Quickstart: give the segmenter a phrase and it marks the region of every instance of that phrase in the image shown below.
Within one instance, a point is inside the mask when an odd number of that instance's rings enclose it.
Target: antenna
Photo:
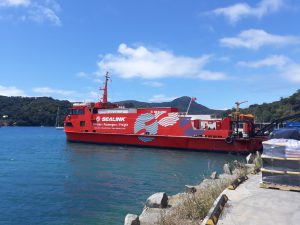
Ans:
[[[109,75],[108,71],[105,76],[105,84],[103,88],[101,88],[99,89],[104,91],[103,92],[102,103],[106,104],[107,102],[107,96],[108,82],[110,78]]]

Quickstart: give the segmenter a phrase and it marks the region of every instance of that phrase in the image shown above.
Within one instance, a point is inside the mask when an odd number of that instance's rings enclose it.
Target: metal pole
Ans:
[[[188,113],[191,103],[193,99],[192,96],[188,106],[186,113],[187,116],[188,114]]]

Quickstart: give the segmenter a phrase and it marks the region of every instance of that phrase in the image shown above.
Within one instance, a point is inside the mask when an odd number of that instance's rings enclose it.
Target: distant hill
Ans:
[[[0,96],[0,125],[9,124],[7,125],[26,126],[54,126],[55,124],[57,110],[58,106],[60,110],[59,120],[60,118],[60,124],[63,124],[64,119],[67,114],[67,109],[71,107],[72,103],[68,101],[62,101],[47,97],[14,97]],[[170,102],[154,103],[141,102],[132,100],[117,102],[116,103],[127,107],[138,108],[161,107],[174,107],[178,108],[180,112],[186,112],[188,105],[190,101],[190,97],[185,96],[176,99]],[[224,111],[210,109],[202,105],[195,102],[192,102],[190,107],[189,114],[215,114],[219,115]],[[3,119],[3,115],[7,115],[7,118]]]
[[[184,97],[177,98],[170,102],[154,103],[141,102],[133,100],[129,100],[117,102],[116,103],[120,105],[124,105],[125,107],[140,108],[161,107],[173,107],[178,108],[180,112],[186,112],[187,109],[190,102],[191,98],[186,96],[182,96]],[[224,112],[221,110],[216,110],[208,108],[194,101],[192,101],[189,111],[189,114],[213,114],[220,115]]]
[[[61,126],[64,123],[62,123],[69,107],[71,107],[71,103],[67,101],[63,101],[57,100],[47,97],[14,97],[0,96],[0,125],[5,123],[9,125],[24,126],[54,126],[56,120],[57,108],[59,107],[60,114],[59,116]],[[8,117],[4,119],[2,115],[7,115]]]
[[[72,106],[72,103],[68,101],[62,101],[47,97],[12,97],[0,96],[0,125],[6,124],[20,126],[54,126],[56,118],[57,108],[60,107],[60,123],[61,125],[67,113],[67,109]],[[289,115],[300,113],[300,88],[296,93],[286,98],[280,98],[280,100],[270,103],[264,103],[260,105],[257,104],[251,105],[247,108],[241,110],[242,113],[251,113],[255,115],[258,122],[268,122]],[[190,97],[184,96],[169,102],[155,103],[140,102],[133,100],[121,101],[115,103],[129,107],[139,108],[160,107],[174,107],[178,108],[180,112],[186,112],[188,105],[190,101]],[[226,116],[234,110],[226,110],[226,111],[210,109],[196,102],[192,102],[189,112],[189,114],[215,114],[219,116]],[[7,115],[8,117],[4,119],[2,115]]]

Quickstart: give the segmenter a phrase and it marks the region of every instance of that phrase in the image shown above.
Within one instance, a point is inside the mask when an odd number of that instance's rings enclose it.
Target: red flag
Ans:
[[[192,101],[196,101],[198,99],[196,97],[192,97]]]

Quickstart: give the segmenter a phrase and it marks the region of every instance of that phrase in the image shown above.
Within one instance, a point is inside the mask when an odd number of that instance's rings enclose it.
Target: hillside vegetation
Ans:
[[[47,97],[12,97],[0,96],[0,125],[6,124],[20,126],[54,126],[58,107],[60,110],[59,120],[61,125],[67,113],[67,109],[72,106],[72,103],[68,101],[62,101]],[[300,113],[300,90],[289,97],[279,99],[281,100],[270,103],[264,103],[260,105],[257,104],[251,105],[247,108],[241,110],[242,113],[251,113],[255,115],[257,122],[269,122],[276,119],[297,113]],[[131,100],[116,102],[120,105],[123,105],[127,107],[139,108],[140,107],[144,108],[153,107],[174,107],[178,108],[180,112],[186,112],[190,99],[189,97],[183,96],[170,102],[156,103],[148,103]],[[192,102],[189,112],[189,114],[214,114],[218,116],[226,116],[231,113],[233,109],[225,111],[210,109],[196,102]],[[3,115],[7,115],[7,118],[3,118]]]
[[[0,106],[1,124],[4,124],[20,126],[54,126],[55,124],[57,111],[59,106],[60,116],[59,114],[60,125],[62,125],[64,118],[67,113],[67,109],[71,106],[71,103],[67,101],[54,100],[54,99],[47,97],[12,97],[0,96]],[[3,119],[3,115],[7,115],[7,118]]]
[[[264,103],[260,105],[256,104],[251,105],[247,108],[241,110],[242,113],[249,113],[254,114],[256,118],[256,122],[270,122],[276,119],[291,115],[298,113],[300,113],[300,88],[297,92],[290,96],[286,98],[280,98],[280,100],[279,101],[275,101],[271,103]],[[223,112],[223,116],[227,115],[233,111],[233,108],[232,110],[228,110]]]

